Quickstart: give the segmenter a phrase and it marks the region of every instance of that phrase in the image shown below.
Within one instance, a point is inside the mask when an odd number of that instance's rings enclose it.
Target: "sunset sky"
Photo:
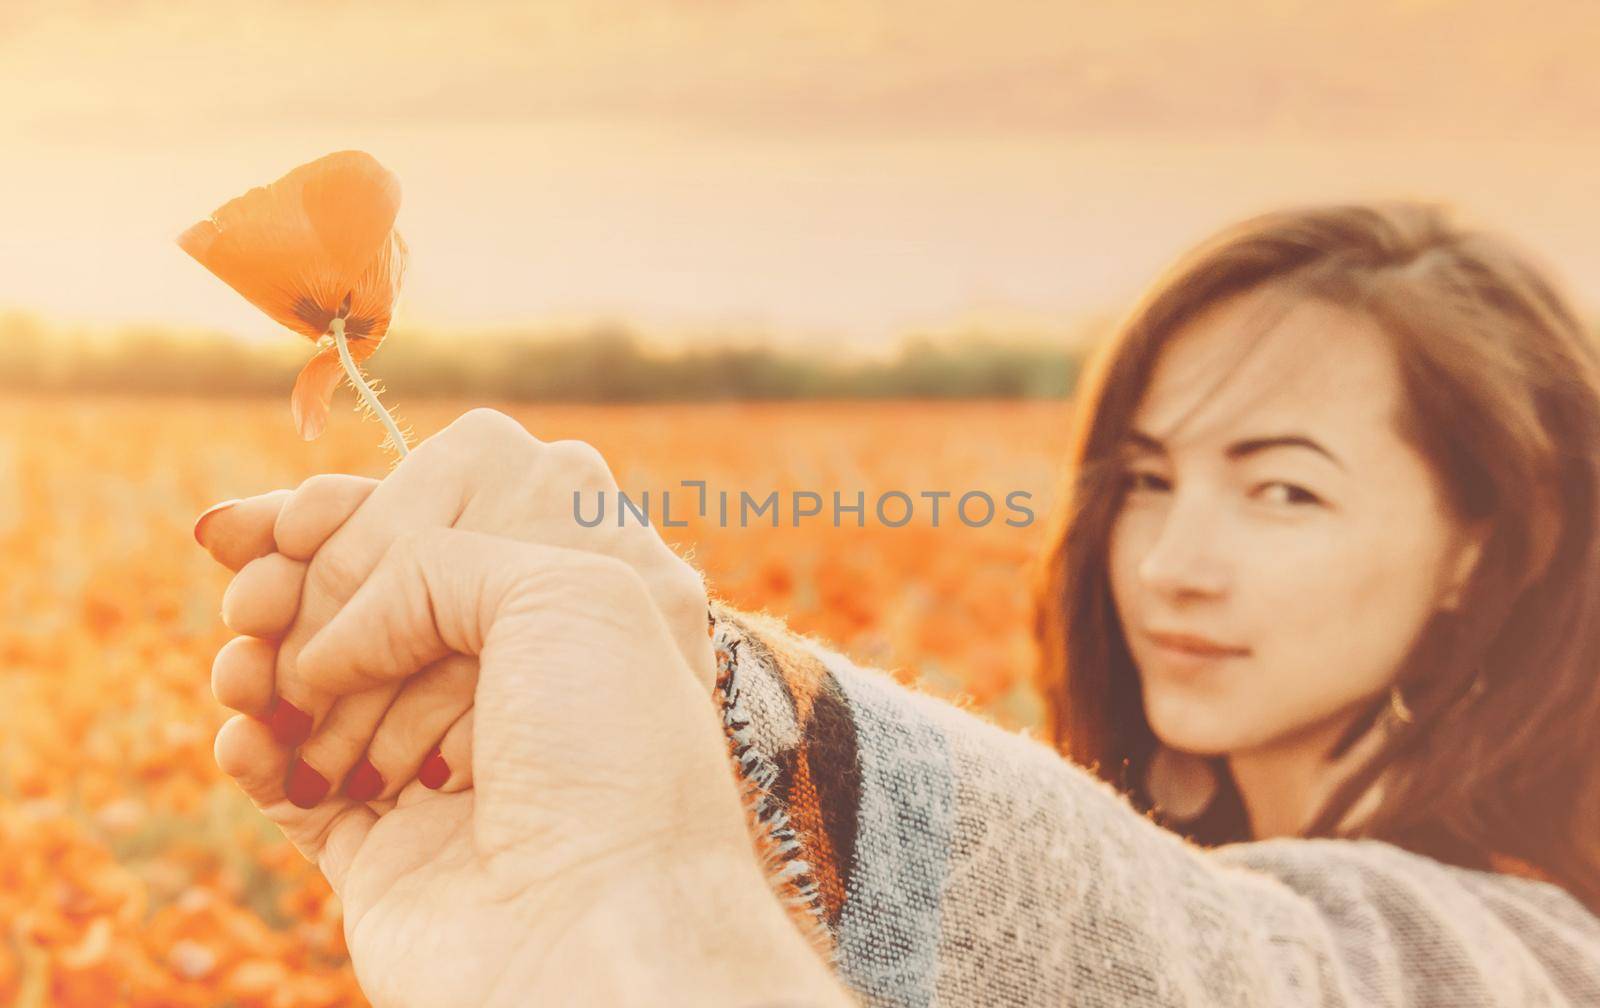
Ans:
[[[267,338],[277,330],[175,248],[174,235],[226,199],[331,149],[368,149],[404,180],[400,225],[414,251],[399,323],[463,328],[620,318],[662,335],[717,330],[883,346],[908,331],[983,324],[1049,333],[1088,313],[1119,311],[1169,258],[1219,224],[1288,201],[1408,194],[1453,200],[1541,253],[1592,312],[1600,302],[1600,17],[1592,3],[1094,3],[922,0],[886,3],[552,0],[494,3],[0,2],[0,305],[66,324],[168,323]]]

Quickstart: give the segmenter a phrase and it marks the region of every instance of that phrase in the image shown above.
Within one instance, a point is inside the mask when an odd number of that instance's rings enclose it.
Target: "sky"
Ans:
[[[1025,332],[1065,332],[1086,316],[1118,313],[1183,248],[1237,218],[1286,203],[1398,195],[1446,200],[1532,249],[1592,312],[1600,302],[1600,13],[1592,3],[1143,2],[725,0],[273,3],[4,0],[0,5],[0,307],[71,325],[164,324],[276,339],[282,332],[175,248],[174,236],[229,198],[333,149],[364,148],[399,175],[405,191],[399,224],[414,253],[396,323],[462,330],[622,321],[670,340],[715,332],[882,348],[908,333],[980,326]]]

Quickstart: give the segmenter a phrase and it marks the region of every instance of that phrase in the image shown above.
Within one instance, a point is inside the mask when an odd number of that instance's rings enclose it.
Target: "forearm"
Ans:
[[[1244,1006],[1594,1004],[1600,988],[1600,922],[1553,886],[1456,869],[1378,842],[1277,839],[1202,851],[1149,821],[1097,777],[1032,738],[1009,732],[789,631],[775,620],[718,607],[715,616],[726,729],[741,743],[740,769],[760,785],[800,837],[796,855],[812,877],[836,952],[838,975],[865,1004],[1224,1004]]]
[[[712,1008],[839,1008],[857,1004],[792,924],[762,876],[753,857],[711,856],[641,877],[596,899],[543,958],[552,966],[538,984],[536,1003],[563,1004],[693,1006]],[[503,1002],[507,1006],[525,1004],[520,991]]]
[[[817,879],[823,914],[837,947],[839,976],[866,1004],[947,1003],[982,1005],[1010,1003],[1023,991],[1031,1003],[1065,1003],[1077,997],[1126,1004],[1218,1003],[1249,1005],[1291,1004],[1260,961],[1264,891],[1217,877],[1197,851],[1136,813],[1103,783],[1036,740],[1016,735],[809,642],[764,617],[723,611],[717,629],[727,688],[724,721],[751,750],[745,761],[801,836],[800,855]]]

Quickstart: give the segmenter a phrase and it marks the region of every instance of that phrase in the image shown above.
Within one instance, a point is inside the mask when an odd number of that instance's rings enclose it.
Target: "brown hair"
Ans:
[[[1429,464],[1456,519],[1487,524],[1482,553],[1455,612],[1439,611],[1423,628],[1395,678],[1413,720],[1329,797],[1302,836],[1372,836],[1447,862],[1482,868],[1518,862],[1568,888],[1591,908],[1600,907],[1600,672],[1600,358],[1570,305],[1528,255],[1499,237],[1457,224],[1441,204],[1404,202],[1293,208],[1251,218],[1214,236],[1170,266],[1090,361],[1079,386],[1068,470],[1039,578],[1035,624],[1050,731],[1056,746],[1126,792],[1137,807],[1161,821],[1141,783],[1156,741],[1144,715],[1137,669],[1122,637],[1108,581],[1107,546],[1123,486],[1122,445],[1161,351],[1178,327],[1204,307],[1264,285],[1293,297],[1318,298],[1365,314],[1378,323],[1396,348],[1405,395],[1398,430]],[[1248,819],[1224,771],[1221,799],[1185,833],[1210,845],[1248,839]],[[1381,773],[1382,799],[1360,825],[1342,833],[1344,816]],[[1383,695],[1352,728],[1346,744],[1376,719],[1390,699]]]

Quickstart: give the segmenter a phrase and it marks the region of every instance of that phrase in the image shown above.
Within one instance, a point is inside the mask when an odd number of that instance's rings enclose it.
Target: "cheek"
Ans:
[[[1111,590],[1118,613],[1131,616],[1139,601],[1138,580],[1139,566],[1150,542],[1155,536],[1154,519],[1145,511],[1129,509],[1121,513],[1112,524],[1107,543],[1107,567]]]
[[[1284,680],[1303,680],[1309,694],[1328,696],[1330,706],[1368,695],[1387,685],[1429,612],[1432,586],[1427,564],[1379,534],[1330,538],[1322,548],[1278,569],[1262,599],[1269,619],[1261,625],[1276,667],[1284,669]]]
[[[1418,564],[1386,549],[1375,539],[1330,535],[1278,540],[1273,549],[1263,545],[1237,558],[1233,588],[1227,607],[1254,652],[1220,675],[1207,679],[1169,680],[1153,675],[1142,676],[1147,715],[1156,734],[1170,745],[1188,751],[1214,754],[1256,747],[1329,718],[1387,687],[1425,619],[1427,587]]]

